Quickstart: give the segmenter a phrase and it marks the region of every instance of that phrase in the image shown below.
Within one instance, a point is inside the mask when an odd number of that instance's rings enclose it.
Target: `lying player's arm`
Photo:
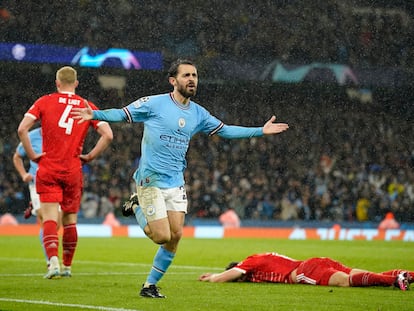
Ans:
[[[220,273],[206,273],[202,274],[199,278],[199,281],[214,282],[230,282],[235,281],[239,279],[244,275],[241,271],[234,269],[230,269]]]

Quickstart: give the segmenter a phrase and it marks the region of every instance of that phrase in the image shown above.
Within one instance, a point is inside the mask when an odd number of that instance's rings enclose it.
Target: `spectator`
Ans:
[[[388,229],[398,229],[400,226],[400,224],[396,221],[392,212],[388,212],[385,216],[385,217],[380,223],[378,227],[378,229],[383,229],[381,230]]]
[[[240,226],[240,219],[236,212],[231,208],[229,208],[219,216],[219,220],[221,224],[224,228],[239,228]]]

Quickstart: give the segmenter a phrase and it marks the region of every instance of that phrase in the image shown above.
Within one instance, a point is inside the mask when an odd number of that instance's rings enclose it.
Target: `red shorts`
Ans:
[[[322,257],[320,258],[313,258],[306,260],[302,263],[301,263],[297,269],[297,275],[296,277],[297,283],[306,284],[319,285],[323,285],[327,286],[330,278],[334,273],[339,272],[344,272],[349,274],[352,268],[347,267],[340,263],[336,261],[329,258]]]
[[[42,202],[57,202],[60,204],[62,211],[69,213],[77,213],[80,208],[81,199],[83,188],[83,178],[81,169],[63,174],[57,174],[49,171],[39,166],[36,176],[36,189],[39,194],[40,200]]]

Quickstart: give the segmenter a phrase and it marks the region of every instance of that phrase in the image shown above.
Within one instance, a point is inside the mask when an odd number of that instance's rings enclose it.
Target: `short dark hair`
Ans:
[[[178,73],[178,69],[179,65],[183,65],[182,64],[195,66],[194,62],[188,59],[178,59],[172,63],[168,71],[168,77],[176,77]]]
[[[226,270],[228,270],[234,267],[240,263],[238,262],[230,262],[225,269]]]

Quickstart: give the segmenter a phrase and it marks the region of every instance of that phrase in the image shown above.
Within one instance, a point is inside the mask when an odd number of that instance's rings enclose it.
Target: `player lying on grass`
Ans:
[[[398,269],[394,269],[389,271],[378,273],[348,267],[337,261],[326,257],[312,258],[304,260],[298,260],[282,255],[275,253],[262,253],[249,256],[240,262],[231,262],[223,273],[204,273],[199,278],[200,281],[214,282],[254,282],[258,283],[262,282],[296,284],[305,284],[327,286],[356,287],[381,286],[394,286],[404,291],[409,289],[409,284],[414,281],[414,272]]]

